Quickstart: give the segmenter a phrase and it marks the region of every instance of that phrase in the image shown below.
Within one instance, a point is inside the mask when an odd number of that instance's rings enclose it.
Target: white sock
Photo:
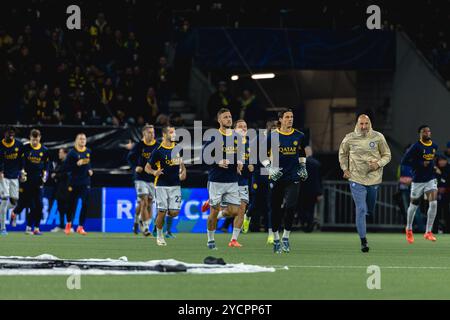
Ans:
[[[27,226],[26,229],[26,231],[30,231],[33,229],[31,227]]]
[[[274,234],[272,228],[269,228],[268,231],[269,236],[272,236],[273,238]]]
[[[237,240],[241,230],[240,228],[233,228],[232,237],[231,239],[233,240]]]
[[[0,230],[5,230],[6,228],[6,217],[8,202],[10,202],[6,199],[7,200],[1,200],[0,207]]]
[[[284,230],[283,234],[283,238],[285,238],[289,239],[289,236],[291,231],[285,230]]]
[[[429,207],[427,213],[427,219],[426,232],[431,232],[433,227],[434,222],[437,212],[437,201],[435,200],[429,202]]]
[[[208,241],[212,241],[216,240],[214,238],[215,230],[210,231],[210,230],[207,231]]]
[[[135,214],[134,219],[134,223],[138,223],[139,221],[140,215],[136,213]]]
[[[274,238],[274,240],[280,240],[279,232],[277,231],[275,232],[273,232]]]
[[[407,211],[407,225],[406,227],[408,230],[412,230],[412,226],[413,224],[415,213],[418,207],[419,206],[412,203],[410,203],[410,204]]]
[[[157,227],[157,237],[159,238],[163,238],[163,229],[158,229]]]
[[[7,206],[7,210],[15,208],[15,205],[12,204],[11,201],[8,201]],[[17,203],[17,200],[16,201]]]
[[[221,219],[224,218],[223,211],[221,211],[223,210],[219,211],[217,218],[217,219]]]

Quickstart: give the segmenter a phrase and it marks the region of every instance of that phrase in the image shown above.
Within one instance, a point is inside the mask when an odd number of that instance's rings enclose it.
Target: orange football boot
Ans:
[[[408,229],[406,229],[406,239],[408,243],[412,244],[414,241],[413,231]]]

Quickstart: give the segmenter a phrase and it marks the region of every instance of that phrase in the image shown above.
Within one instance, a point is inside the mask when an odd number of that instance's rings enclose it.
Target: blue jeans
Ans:
[[[378,189],[380,185],[375,185],[367,186],[354,182],[350,181],[350,187],[353,199],[355,204],[356,210],[356,225],[358,233],[361,239],[366,237],[366,216],[370,214],[374,214],[375,207]]]

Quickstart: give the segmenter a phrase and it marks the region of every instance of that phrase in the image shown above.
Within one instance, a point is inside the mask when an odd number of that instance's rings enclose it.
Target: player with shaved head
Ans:
[[[340,166],[343,171],[343,178],[349,180],[352,195],[356,208],[356,226],[361,242],[361,251],[365,253],[369,251],[369,248],[366,236],[366,216],[374,213],[378,189],[379,185],[382,181],[383,167],[387,165],[391,159],[391,152],[383,134],[372,129],[370,118],[366,115],[362,114],[357,119],[354,131],[346,135],[341,144],[339,150],[339,158]]]

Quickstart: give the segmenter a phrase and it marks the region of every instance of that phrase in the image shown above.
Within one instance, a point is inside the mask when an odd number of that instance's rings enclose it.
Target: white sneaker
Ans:
[[[50,232],[59,232],[64,231],[64,229],[57,226],[58,227],[53,228]]]
[[[71,228],[70,231],[70,233],[74,233],[75,232],[73,228]]]
[[[164,238],[157,237],[156,242],[157,240],[157,245],[160,246],[166,246],[167,244]]]
[[[29,235],[33,235],[33,233],[32,229],[27,227],[25,231],[25,234]]]

